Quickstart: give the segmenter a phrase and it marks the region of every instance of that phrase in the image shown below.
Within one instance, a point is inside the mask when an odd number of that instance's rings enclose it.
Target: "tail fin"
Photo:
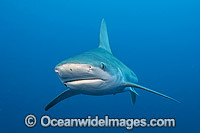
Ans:
[[[161,96],[167,98],[176,102],[181,103],[179,101],[173,98],[163,94],[155,91],[142,86],[132,83],[123,83],[125,84],[121,84],[126,87],[130,87],[139,88],[153,93]]]

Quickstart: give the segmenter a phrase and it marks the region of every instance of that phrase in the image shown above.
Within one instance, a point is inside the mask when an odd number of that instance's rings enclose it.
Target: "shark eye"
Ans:
[[[105,67],[105,66],[102,62],[101,64],[101,69],[104,69]]]

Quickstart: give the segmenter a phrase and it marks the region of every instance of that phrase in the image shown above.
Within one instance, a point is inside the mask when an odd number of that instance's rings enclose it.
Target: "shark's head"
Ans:
[[[81,62],[77,63],[71,62],[66,62],[64,63],[60,63],[55,67],[55,71],[59,77],[62,82],[64,83],[81,80],[93,80],[97,79],[98,80],[105,81],[110,78],[111,75],[110,75],[109,71],[106,71],[106,64],[102,62],[94,63],[93,62],[89,63]]]
[[[96,95],[100,95],[104,93],[116,93],[112,90],[116,90],[116,88],[119,88],[123,77],[121,72],[119,68],[115,63],[116,62],[113,56],[110,48],[109,43],[107,32],[107,28],[104,19],[101,24],[100,35],[99,48],[83,53],[67,59],[58,64],[55,68],[55,70],[60,79],[68,88],[81,91],[86,93],[89,92],[91,94],[95,93]]]
[[[56,66],[55,68],[55,72],[56,72],[60,79],[68,88],[85,92],[94,93],[96,92],[100,94],[99,92],[101,91],[103,93],[120,86],[121,77],[122,77],[119,69],[112,64],[114,63],[110,63],[104,58],[105,54],[110,55],[108,52],[101,48],[100,48],[75,56],[63,61]],[[90,54],[94,54],[91,57]]]

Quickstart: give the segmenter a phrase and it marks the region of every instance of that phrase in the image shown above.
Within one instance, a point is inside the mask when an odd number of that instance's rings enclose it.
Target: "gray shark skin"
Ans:
[[[113,56],[110,48],[105,20],[103,18],[101,25],[100,32],[100,36],[99,47],[97,48],[80,54],[67,59],[61,62],[55,67],[55,71],[63,84],[67,87],[67,90],[62,93],[53,100],[47,105],[45,109],[46,111],[61,101],[72,96],[81,94],[90,95],[96,95],[96,96],[112,94],[121,93],[127,91],[131,92],[132,103],[135,103],[136,99],[137,92],[134,90],[137,88],[145,90],[164,97],[174,101],[180,102],[170,97],[155,91],[142,86],[137,84],[138,80],[136,74],[119,60]]]

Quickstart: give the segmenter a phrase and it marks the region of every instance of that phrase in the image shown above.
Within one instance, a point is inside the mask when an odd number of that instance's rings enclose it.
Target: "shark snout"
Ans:
[[[59,65],[55,67],[55,72],[59,74],[60,73],[73,72],[73,70],[76,71],[84,71],[84,69],[89,69],[87,70],[91,69],[91,66],[85,66],[85,63],[84,65],[82,64],[65,64],[63,65]]]
[[[69,63],[65,63],[67,64],[58,65],[55,67],[55,71],[60,78],[67,78],[76,77],[87,76],[92,74],[92,66],[88,64],[83,64]]]
[[[55,67],[55,72],[58,73],[60,71],[56,68]]]
[[[63,66],[56,66],[55,69],[56,74],[60,77],[62,77],[66,70],[65,70]]]

